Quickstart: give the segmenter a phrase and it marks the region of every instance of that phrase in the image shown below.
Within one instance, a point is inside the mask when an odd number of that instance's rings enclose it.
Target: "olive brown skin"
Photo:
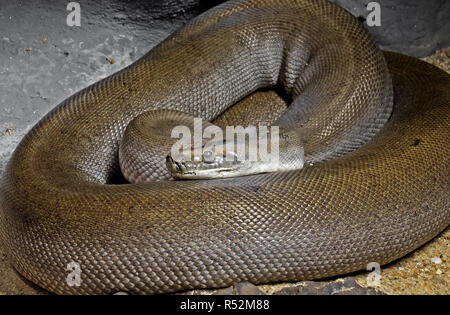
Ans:
[[[0,238],[15,269],[29,280],[54,293],[77,294],[106,294],[121,291],[137,294],[170,292],[199,288],[225,287],[237,282],[263,283],[324,278],[363,269],[372,261],[383,265],[401,257],[433,238],[449,225],[449,172],[450,76],[437,68],[412,58],[391,53],[382,53],[355,19],[343,10],[323,0],[248,0],[227,2],[193,20],[131,66],[83,90],[66,100],[40,121],[24,138],[14,153],[4,173],[0,188]],[[301,170],[205,181],[165,181],[136,184],[113,185],[112,181],[120,171],[118,159],[119,144],[127,124],[141,113],[156,109],[174,109],[211,121],[227,108],[249,96],[259,103],[267,102],[266,95],[258,89],[281,86],[292,103],[275,123],[285,128],[300,128],[306,136],[305,151],[306,167]],[[77,263],[81,269],[79,286],[69,286],[67,265]]]

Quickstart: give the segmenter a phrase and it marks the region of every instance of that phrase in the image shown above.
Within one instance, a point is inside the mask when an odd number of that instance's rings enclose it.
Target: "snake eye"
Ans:
[[[212,151],[208,150],[206,150],[205,152],[204,150],[203,157],[203,161],[207,163],[213,163],[214,161],[214,156]]]

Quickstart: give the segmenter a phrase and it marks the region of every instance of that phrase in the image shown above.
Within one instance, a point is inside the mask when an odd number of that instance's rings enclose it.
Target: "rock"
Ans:
[[[431,258],[431,261],[435,264],[440,264],[442,263],[442,259],[439,257],[435,257]]]
[[[274,293],[274,295],[383,295],[385,294],[372,288],[364,288],[357,284],[353,278],[343,278],[345,279],[340,279],[333,282],[324,282],[306,281],[298,285],[284,288],[279,291]]]
[[[227,288],[218,290],[215,293],[215,295],[265,295],[258,287],[248,282],[241,282],[243,283],[239,283]]]

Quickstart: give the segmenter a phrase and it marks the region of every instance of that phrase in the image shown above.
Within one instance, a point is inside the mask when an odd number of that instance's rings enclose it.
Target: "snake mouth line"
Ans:
[[[179,161],[174,160],[169,154],[166,158],[166,164],[168,169],[172,176],[176,179],[206,179],[215,178],[214,175],[218,177],[228,177],[240,171],[238,167],[233,168],[229,166],[221,166],[217,164],[212,164],[214,165],[204,163],[200,166],[196,165],[191,162]],[[198,169],[192,169],[198,166]]]

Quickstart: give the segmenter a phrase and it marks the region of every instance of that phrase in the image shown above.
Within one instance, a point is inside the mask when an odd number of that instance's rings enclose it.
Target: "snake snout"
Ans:
[[[166,158],[166,164],[169,171],[172,175],[175,174],[181,173],[182,170],[181,167],[180,163],[175,162],[169,153]]]

